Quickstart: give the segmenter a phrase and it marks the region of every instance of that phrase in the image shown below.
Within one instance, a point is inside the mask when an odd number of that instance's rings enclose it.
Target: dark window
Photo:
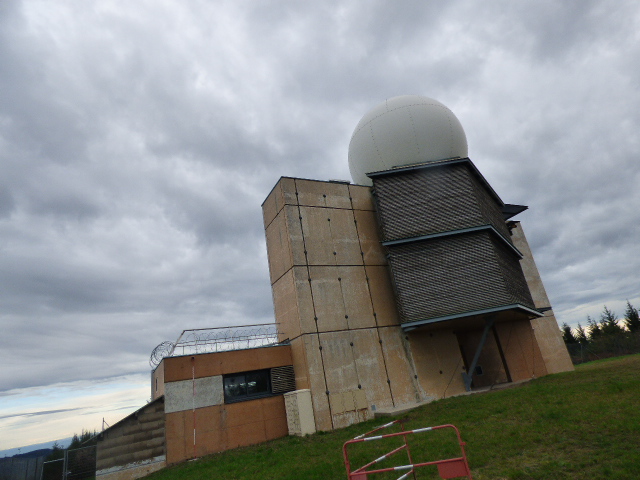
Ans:
[[[227,375],[223,376],[224,384],[224,393],[225,403],[229,403],[263,397],[272,395],[270,380],[270,370],[263,370]]]

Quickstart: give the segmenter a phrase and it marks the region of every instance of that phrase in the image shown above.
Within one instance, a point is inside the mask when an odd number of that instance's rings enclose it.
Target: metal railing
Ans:
[[[7,458],[0,458],[0,480],[39,480],[42,467],[44,461],[44,457],[31,458],[17,457],[9,457]]]
[[[40,480],[81,480],[94,478],[96,474],[96,445],[91,446],[64,450],[64,457],[60,459],[43,462]]]

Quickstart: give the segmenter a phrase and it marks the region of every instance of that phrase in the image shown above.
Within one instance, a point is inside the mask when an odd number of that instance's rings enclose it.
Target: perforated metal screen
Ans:
[[[383,239],[387,244],[390,266],[403,323],[419,321],[518,304],[533,309],[533,301],[520,266],[518,253],[512,246],[510,234],[502,213],[503,204],[468,159],[442,163],[400,171],[390,171],[373,177],[376,198]],[[415,238],[438,234],[437,238],[419,239]],[[484,230],[472,230],[485,226]]]
[[[533,303],[516,256],[505,243],[487,230],[464,235],[458,235],[396,246],[389,249],[389,259],[403,322],[410,322],[515,304],[521,304],[533,309]]]

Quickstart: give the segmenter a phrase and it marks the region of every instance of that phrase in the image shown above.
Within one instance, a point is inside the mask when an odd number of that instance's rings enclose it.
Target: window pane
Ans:
[[[269,382],[269,371],[260,371],[256,372],[246,373],[247,395],[257,395],[265,393],[270,393]]]
[[[225,397],[230,399],[242,396],[246,396],[247,392],[247,385],[245,379],[245,375],[237,375],[233,376],[224,378],[224,391]]]

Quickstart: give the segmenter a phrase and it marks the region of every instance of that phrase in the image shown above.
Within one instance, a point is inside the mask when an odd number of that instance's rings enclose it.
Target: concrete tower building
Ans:
[[[151,402],[99,434],[97,452],[97,477],[101,480],[131,480],[174,463],[291,434],[303,434],[342,427],[371,418],[377,411],[391,411],[489,386],[521,381],[573,368],[520,223],[510,219],[527,207],[504,203],[467,156],[467,142],[462,126],[450,110],[439,102],[418,95],[392,98],[365,114],[354,131],[349,150],[349,163],[354,183],[281,177],[262,205],[276,325],[247,325],[240,327],[184,330],[175,343],[163,342],[152,352]]]
[[[458,119],[445,105],[426,97],[404,96],[391,99],[369,111],[356,126],[349,148],[349,165],[355,184],[282,177],[263,204],[270,273],[279,341],[290,341],[297,389],[310,389],[316,428],[324,431],[370,418],[375,411],[395,409],[492,385],[520,381],[573,368],[521,226],[510,219],[528,207],[504,203],[467,156],[467,139]]]

